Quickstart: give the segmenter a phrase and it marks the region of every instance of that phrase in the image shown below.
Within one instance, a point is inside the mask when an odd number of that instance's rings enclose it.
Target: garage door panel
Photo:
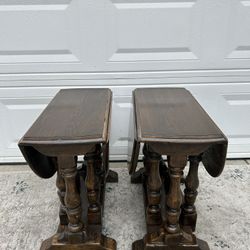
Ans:
[[[12,157],[14,158],[21,155],[17,147],[17,144],[19,140],[23,135],[26,130],[32,125],[31,121],[35,121],[37,117],[43,110],[49,102],[51,98],[45,97],[38,97],[34,98],[24,97],[14,97],[10,98],[0,98],[0,116],[5,118],[1,120],[1,133],[5,136],[1,136],[1,150],[0,157]]]
[[[1,128],[0,137],[0,162],[13,162],[23,160],[23,159],[17,145],[17,143],[27,130],[50,101],[55,94],[56,90],[52,88],[40,88],[36,89],[32,88],[2,88],[0,91],[0,130]]]
[[[60,88],[71,87],[110,87],[114,94],[110,150],[112,159],[126,159],[129,133],[129,115],[131,111],[131,100],[132,90],[137,87],[187,87],[221,128],[229,138],[229,157],[250,157],[250,144],[249,119],[246,114],[250,112],[250,0],[244,0],[90,0],[0,0],[0,134],[0,161],[19,161],[21,156],[16,143],[50,100]]]
[[[130,116],[132,105],[132,99],[131,95],[115,95],[113,96],[112,111],[111,124],[110,145],[110,151],[112,155],[112,159],[120,160],[121,158],[124,159],[127,153],[128,149],[128,144],[129,126]]]
[[[237,64],[241,63],[241,65],[245,65],[250,63],[250,1],[242,1],[236,0],[238,1],[232,1],[228,23],[227,32],[227,39],[225,49],[225,59],[232,62],[233,64]]]
[[[79,63],[81,59],[80,39],[79,38],[80,32],[76,25],[79,19],[77,2],[72,0],[44,1],[40,0],[36,1],[11,1],[6,1],[0,0],[0,22],[6,25],[1,25],[0,46],[0,64],[10,64],[9,67],[15,69],[15,64],[31,64],[31,69],[38,67],[36,64],[47,63]],[[45,68],[49,67],[47,64]]]
[[[192,47],[196,48],[199,43],[200,36],[199,34],[197,40],[192,40],[192,29],[196,29],[196,33],[200,31],[199,26],[199,22],[193,18],[194,15],[193,8],[195,1],[172,2],[168,1],[120,1],[115,0],[111,1],[115,8],[115,14],[116,18],[115,22],[115,26],[113,30],[113,38],[116,42],[111,55],[109,61],[125,62],[128,61],[132,62],[139,61],[150,61],[189,60],[197,60],[198,58],[192,50]]]
[[[144,1],[140,0],[102,0],[98,1],[86,0],[72,0],[32,1],[24,0],[18,1],[12,0],[8,1],[0,0],[0,22],[4,24],[0,26],[0,73],[79,72],[93,73],[100,72],[121,72],[155,70],[183,70],[249,68],[250,34],[249,30],[250,24],[249,12],[250,8],[249,1],[236,0],[232,1],[190,0],[159,0],[155,1],[149,0]]]

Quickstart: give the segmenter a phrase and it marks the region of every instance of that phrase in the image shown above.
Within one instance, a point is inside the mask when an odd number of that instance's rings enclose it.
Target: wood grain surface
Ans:
[[[134,90],[134,101],[136,116],[137,131],[138,141],[148,141],[153,140],[154,142],[159,141],[173,142],[174,141],[182,143],[192,141],[192,142],[204,140],[215,140],[223,138],[224,140],[224,135],[191,94],[190,92],[183,88],[146,88],[140,89],[141,88]]]
[[[32,143],[61,144],[73,142],[76,143],[103,142],[107,141],[108,136],[109,116],[112,93],[109,89],[66,89],[64,90],[60,90],[47,107],[24,136],[20,143]]]

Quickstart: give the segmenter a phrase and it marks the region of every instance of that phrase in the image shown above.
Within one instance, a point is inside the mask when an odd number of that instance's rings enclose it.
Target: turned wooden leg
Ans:
[[[170,180],[169,190],[166,197],[166,219],[165,228],[168,233],[172,234],[179,233],[180,231],[179,220],[181,204],[182,204],[182,195],[180,187],[182,172],[185,166],[187,161],[187,157],[183,155],[172,155],[168,157],[169,168]]]
[[[96,147],[95,151],[88,153],[84,156],[84,158],[87,164],[87,174],[85,184],[86,184],[88,201],[89,202],[88,211],[88,223],[91,224],[101,224],[101,209],[99,197],[99,189],[100,181],[97,176],[95,171],[95,167],[96,165],[98,169],[99,159],[99,154],[98,147]]]
[[[81,221],[81,205],[80,196],[77,189],[76,182],[76,176],[77,172],[75,159],[74,156],[61,156],[58,159],[59,174],[63,177],[65,185],[65,189],[64,202],[66,208],[68,219],[68,228],[69,232],[74,233],[79,232],[81,231],[83,227],[83,223]],[[59,178],[60,185],[64,185],[62,180]]]
[[[66,210],[64,199],[65,199],[66,187],[65,182],[62,176],[59,172],[59,169],[57,172],[56,185],[58,189],[58,191],[57,191],[60,201],[61,202],[59,211],[60,225],[68,225],[68,220]]]
[[[144,144],[143,149],[143,163],[144,169],[144,173],[147,177],[149,174],[151,165],[150,156],[151,155],[150,152],[151,152],[148,144]],[[153,155],[153,152],[152,153]]]
[[[109,167],[109,142],[105,144],[104,143],[102,147],[103,151],[103,165],[105,169],[106,175],[108,175]]]
[[[143,163],[144,167],[142,168],[141,168],[135,172],[131,175],[131,183],[136,184],[143,183],[143,182],[145,178],[148,174],[148,162],[147,158],[148,160],[147,153],[148,155],[147,151],[148,151],[147,149],[148,145],[146,144],[144,144],[143,149],[143,155],[144,155],[143,159]]]
[[[184,203],[182,207],[182,211],[180,220],[182,225],[185,226],[190,226],[192,229],[192,231],[195,231],[197,216],[196,209],[194,204],[198,193],[197,189],[199,185],[198,172],[198,167],[201,160],[201,156],[190,156],[189,158],[190,164],[189,171],[187,176],[185,180],[185,186],[184,195],[185,193],[184,199]]]
[[[146,220],[148,225],[156,225],[161,224],[162,221],[161,214],[160,204],[161,200],[161,189],[162,183],[159,171],[159,166],[161,158],[162,157],[158,154],[154,152],[150,151],[149,147],[145,145],[144,150],[144,160],[145,172],[147,180],[147,201]]]
[[[95,190],[97,194],[97,202],[100,207],[100,217],[101,215],[102,205],[104,202],[104,196],[105,192],[101,192],[101,190],[103,190],[105,186],[106,170],[106,168],[104,164],[103,159],[105,156],[102,157],[102,148],[100,144],[99,143],[96,147],[94,159],[94,164],[95,182]],[[101,223],[101,218],[99,222],[96,223]]]
[[[118,175],[115,171],[111,170],[110,171],[109,164],[109,141],[107,144],[103,144],[102,148],[103,152],[103,165],[105,170],[106,176],[106,182],[113,183],[117,183],[118,181]]]
[[[101,183],[105,182],[104,181],[105,176],[106,172],[106,168],[103,164],[102,155],[102,149],[100,144],[99,143],[96,147],[95,151],[93,155],[94,165],[94,171],[96,176],[97,176]]]

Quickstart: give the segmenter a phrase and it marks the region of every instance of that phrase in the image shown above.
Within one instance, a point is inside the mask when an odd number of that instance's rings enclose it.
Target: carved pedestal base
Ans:
[[[132,250],[209,250],[208,244],[204,241],[196,238],[195,234],[193,232],[195,229],[197,215],[194,204],[197,195],[198,181],[197,173],[198,165],[198,161],[194,162],[195,159],[191,158],[190,163],[191,169],[185,181],[185,200],[183,197],[180,186],[182,175],[182,171],[184,168],[186,159],[177,157],[169,157],[168,162],[168,166],[161,160],[155,161],[160,158],[148,151],[149,148],[144,147],[144,167],[131,176],[131,183],[142,183],[143,187],[145,211],[147,228],[147,233],[143,239],[136,241],[132,244]],[[149,213],[148,210],[151,204],[159,208],[156,213]],[[163,184],[160,186],[156,186],[161,183]],[[158,198],[160,193],[160,200]]]
[[[116,241],[110,238],[103,235],[99,235],[101,236],[94,238],[96,239],[86,239],[86,242],[77,243],[73,242],[72,243],[68,242],[61,242],[60,240],[61,234],[56,234],[42,243],[40,250],[115,250],[116,248]]]
[[[177,245],[168,245],[163,243],[165,242],[159,242],[149,243],[145,242],[145,238],[141,240],[135,241],[132,246],[132,250],[209,250],[208,244],[205,241],[197,239],[197,244],[193,245],[182,244],[180,243]]]
[[[102,216],[104,207],[105,193],[105,188],[106,182],[118,182],[118,176],[116,172],[109,170],[107,174],[103,167],[100,155],[100,147],[96,147],[96,151],[89,154],[85,154],[86,162],[78,172],[76,166],[76,159],[72,157],[62,157],[58,158],[59,168],[57,179],[58,194],[61,202],[59,213],[60,219],[60,223],[56,234],[43,242],[40,249],[43,250],[116,250],[116,241],[102,234]]]
[[[169,234],[165,232],[164,233],[164,229],[160,229],[161,233],[150,233],[146,234],[144,238],[141,240],[135,241],[132,246],[132,250],[209,250],[208,244],[206,242],[196,238],[196,237],[192,232],[186,233],[185,231],[181,230],[182,231],[176,234]]]

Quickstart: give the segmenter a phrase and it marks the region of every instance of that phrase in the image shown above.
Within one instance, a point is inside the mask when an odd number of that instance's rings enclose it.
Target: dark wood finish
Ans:
[[[182,249],[189,250],[195,250],[200,249],[205,250],[209,250],[208,244],[205,241],[198,239],[196,244],[192,246],[185,246],[173,244],[171,247],[171,245],[166,247],[166,245],[165,245],[160,242],[155,242],[152,244],[147,244],[145,247],[145,241],[149,240],[147,238],[143,238],[145,239],[139,240],[134,242],[132,248],[134,250],[139,250],[143,249],[148,250],[184,250]]]
[[[91,224],[100,224],[101,222],[101,208],[99,203],[100,199],[100,188],[103,182],[102,169],[102,164],[100,154],[101,154],[100,147],[97,147],[94,151],[85,155],[84,158],[87,164],[87,174],[85,182],[87,190],[87,195],[89,204],[88,209],[88,222]]]
[[[116,173],[110,172],[108,164],[110,115],[112,95],[110,89],[67,89],[59,92],[20,141],[19,146],[25,158],[30,166],[36,174],[43,178],[49,178],[57,171],[56,185],[58,189],[58,195],[61,203],[59,211],[60,222],[57,233],[42,243],[41,250],[47,250],[81,249],[88,250],[116,250],[116,241],[106,236],[102,235],[102,216],[104,204],[105,186],[107,179],[117,182],[118,178]],[[81,169],[77,170],[77,155],[84,155],[85,160]]]
[[[184,155],[174,154],[176,155],[172,155],[168,158],[170,177],[170,181],[169,190],[167,194],[166,195],[166,215],[165,230],[170,234],[175,234],[180,232],[179,218],[180,214],[180,209],[182,202],[182,195],[180,187],[180,184],[182,173],[187,161],[186,156]]]
[[[184,142],[209,141],[221,141],[222,137],[222,133],[219,129],[190,93],[186,89],[178,88],[167,89],[161,88],[153,89],[147,88],[149,89],[137,89],[134,91],[137,133],[138,139],[141,140],[150,141],[150,137],[155,143],[156,141],[163,142],[178,142],[186,143]]]
[[[153,152],[148,149],[147,145],[145,145],[144,150],[144,160],[143,158],[145,169],[146,169],[147,179],[147,201],[146,220],[148,225],[158,225],[162,223],[161,216],[160,204],[161,200],[160,193],[162,185],[162,183],[160,175],[159,163],[161,159],[160,155]]]
[[[24,136],[22,142],[26,144],[30,141],[31,144],[50,144],[48,145],[57,144],[61,145],[68,144],[78,144],[82,143],[85,144],[89,142],[100,143],[108,141],[109,125],[109,117],[112,92],[107,89],[73,89],[69,90],[60,90],[58,93],[38,118]]]
[[[198,175],[198,167],[201,160],[210,175],[216,177],[222,172],[224,166],[227,147],[227,139],[216,125],[191,94],[186,90],[182,88],[150,88],[146,89],[136,89],[133,94],[135,134],[131,141],[134,141],[133,150],[129,164],[129,171],[131,175],[131,182],[136,183],[142,182],[144,189],[145,212],[147,227],[147,233],[143,239],[133,243],[132,250],[164,250],[208,250],[209,248],[206,242],[197,239],[194,233],[196,224],[197,216],[195,204],[199,182]],[[136,172],[138,157],[141,143],[144,143],[143,152],[144,156],[143,160],[144,164],[144,168]],[[188,176],[184,179],[185,185],[184,195],[179,187],[183,178],[183,171],[189,160],[190,164]],[[167,165],[162,158],[163,155],[167,156]]]
[[[187,226],[190,225],[194,233],[196,226],[197,216],[196,209],[194,204],[198,193],[197,190],[199,185],[198,170],[199,164],[201,160],[201,156],[190,156],[189,159],[190,164],[189,169],[188,175],[185,179],[184,200],[184,202],[182,206],[182,212],[180,220],[180,222],[183,226]]]
[[[61,203],[59,211],[60,224],[63,225],[68,225],[68,219],[66,209],[65,203],[64,198],[65,200],[66,187],[64,179],[62,175],[61,175],[58,170],[57,173],[56,185],[58,189],[58,192],[57,192]]]

